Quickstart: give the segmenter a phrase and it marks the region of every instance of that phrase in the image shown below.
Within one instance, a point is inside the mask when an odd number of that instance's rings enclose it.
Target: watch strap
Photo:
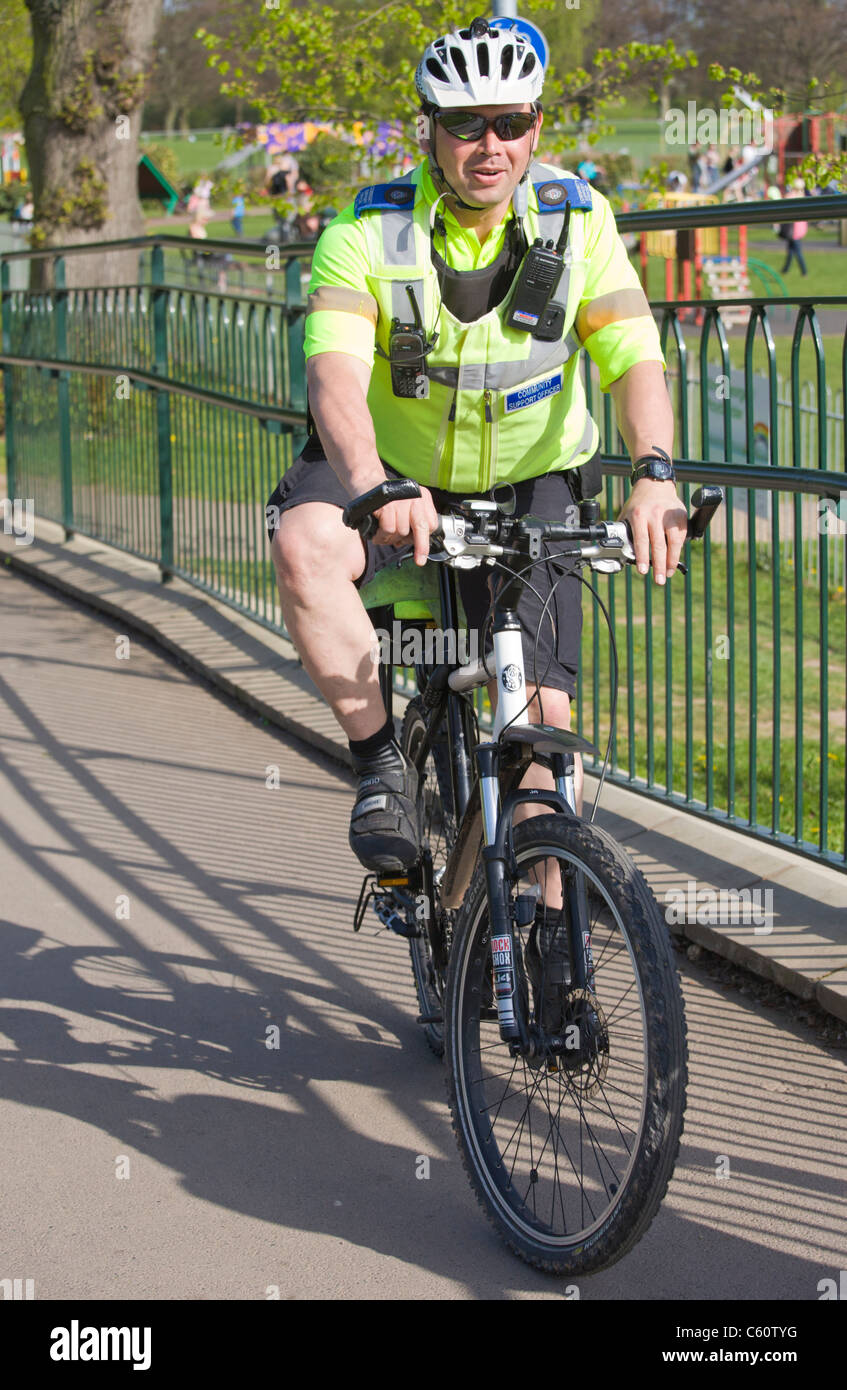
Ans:
[[[653,451],[636,459],[632,469],[630,480],[632,484],[645,477],[650,477],[662,481],[676,481],[676,476],[672,460],[666,452],[655,445]]]

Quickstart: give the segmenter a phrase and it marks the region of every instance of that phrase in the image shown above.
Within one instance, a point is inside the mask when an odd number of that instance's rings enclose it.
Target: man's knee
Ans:
[[[529,723],[543,723],[557,728],[570,729],[570,696],[564,691],[551,687],[541,687],[539,693],[540,699],[533,698],[535,691],[535,687],[528,687],[528,695],[530,702],[528,711]]]
[[[271,549],[274,566],[281,585],[290,592],[295,594],[310,590],[318,580],[336,581],[357,579],[364,570],[365,558],[360,538],[343,524],[341,509],[328,504],[308,503],[283,512],[274,534]]]

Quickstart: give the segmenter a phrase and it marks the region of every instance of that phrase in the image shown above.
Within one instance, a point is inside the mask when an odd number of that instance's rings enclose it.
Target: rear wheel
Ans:
[[[456,832],[446,739],[436,741],[421,765],[421,753],[426,732],[426,724],[420,701],[415,698],[407,707],[401,731],[401,746],[405,756],[417,766],[419,775],[418,804],[421,832],[420,885],[428,913],[416,921],[420,934],[409,941],[412,968],[421,1016],[428,1020],[423,1025],[428,1046],[439,1058],[444,1052],[443,1012],[447,962],[451,942],[454,913],[445,911],[440,905],[440,882]]]
[[[446,1006],[446,1044],[451,1113],[462,1159],[480,1203],[508,1245],[529,1264],[552,1273],[571,1275],[605,1268],[626,1253],[646,1231],[664,1196],[678,1154],[685,1105],[686,1051],[683,1006],[667,926],[643,876],[614,840],[597,828],[552,815],[532,818],[514,827],[514,849],[519,874],[511,883],[512,899],[563,901],[567,877],[582,873],[586,890],[592,971],[585,989],[572,986],[570,969],[559,969],[557,987],[544,980],[532,987],[533,966],[525,951],[532,927],[514,926],[518,989],[524,993],[530,1029],[538,1047],[533,1057],[514,1056],[501,1038],[493,996],[489,916],[484,872],[479,868],[457,919],[449,970]]]

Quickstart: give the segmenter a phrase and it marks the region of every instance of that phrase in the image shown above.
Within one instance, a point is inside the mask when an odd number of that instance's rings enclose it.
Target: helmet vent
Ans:
[[[501,74],[504,80],[508,78],[512,70],[514,51],[513,45],[509,44],[503,47],[501,54]]]
[[[523,77],[527,76],[534,70],[536,59],[534,52],[530,51],[527,55],[522,66],[520,76]]]
[[[477,44],[477,56],[479,71],[481,75],[487,77],[490,75],[488,46],[484,43]]]
[[[426,67],[428,72],[437,79],[444,82],[448,81],[447,73],[442,65],[438,61],[431,57],[426,60]]]
[[[451,47],[450,52],[450,57],[462,83],[468,82],[468,71],[465,57],[461,49],[457,47]]]

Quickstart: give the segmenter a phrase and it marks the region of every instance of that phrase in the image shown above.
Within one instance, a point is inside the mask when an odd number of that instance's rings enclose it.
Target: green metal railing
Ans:
[[[689,572],[660,591],[633,574],[592,579],[610,614],[618,642],[621,696],[613,741],[611,778],[622,785],[837,866],[847,867],[845,745],[847,729],[846,603],[847,509],[843,411],[847,388],[847,296],[750,299],[747,328],[727,330],[718,310],[731,301],[656,303],[677,417],[676,454],[685,501],[698,481],[717,481],[726,488],[726,502],[703,545],[693,548]],[[264,503],[301,446],[305,429],[305,376],[302,349],[308,245],[270,249],[240,241],[205,242],[199,251],[182,237],[164,236],[99,244],[98,269],[112,257],[134,257],[122,283],[106,288],[95,270],[84,287],[66,284],[69,259],[93,254],[90,246],[0,257],[8,496],[33,498],[39,514],[158,563],[164,579],[176,573],[275,628],[281,619],[264,526]],[[628,214],[618,220],[622,230],[789,220],[801,207],[806,221],[847,214],[847,198]],[[577,726],[601,748],[609,734],[611,671],[606,630],[593,604],[585,604]],[[609,396],[600,397],[591,364],[585,361],[586,390],[601,427],[606,467],[605,500],[611,514],[628,494],[628,468]],[[10,267],[22,258],[47,264],[49,289],[10,289]],[[795,316],[789,340],[784,328],[787,302]]]

